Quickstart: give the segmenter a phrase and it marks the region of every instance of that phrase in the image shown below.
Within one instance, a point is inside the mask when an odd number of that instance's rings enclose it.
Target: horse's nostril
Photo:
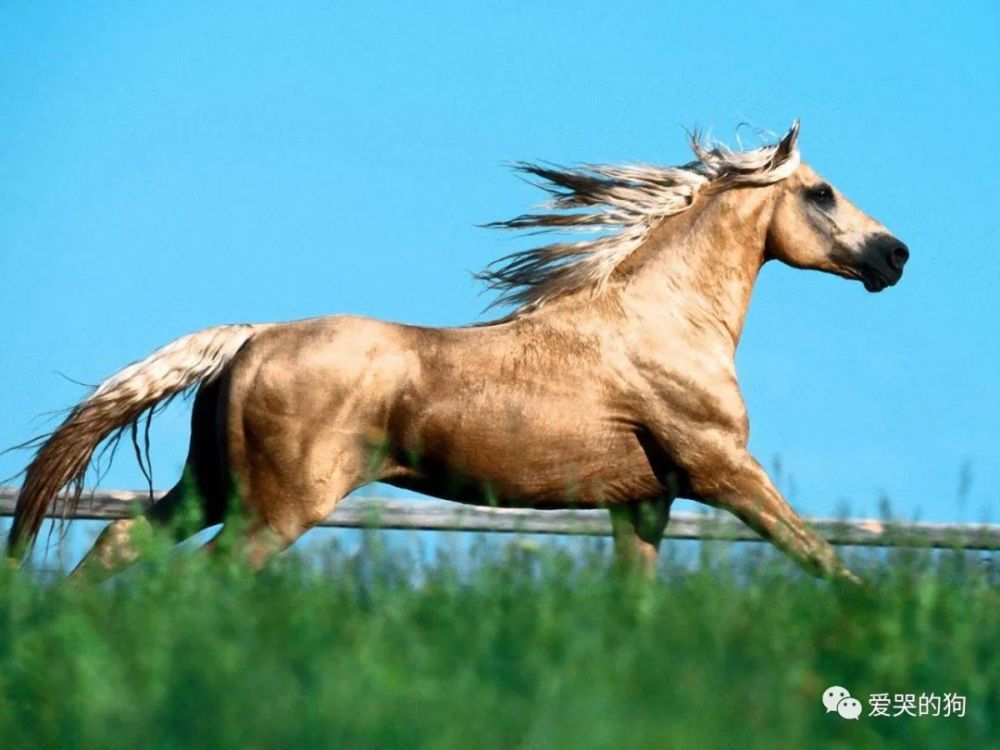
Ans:
[[[899,243],[889,252],[890,264],[897,270],[902,270],[909,257],[909,251],[905,244]]]

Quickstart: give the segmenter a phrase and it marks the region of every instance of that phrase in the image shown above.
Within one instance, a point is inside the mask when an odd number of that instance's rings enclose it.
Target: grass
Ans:
[[[666,572],[651,586],[611,576],[606,546],[596,543],[574,553],[543,542],[479,542],[422,556],[382,545],[383,536],[371,531],[359,555],[330,546],[319,553],[284,556],[257,577],[246,574],[235,551],[212,561],[196,554],[157,554],[143,567],[99,587],[70,581],[47,585],[14,570],[0,572],[0,748],[17,748],[493,748],[986,748],[1000,744],[1000,574],[990,558],[962,552],[905,551],[854,557],[872,585],[866,595],[807,577],[763,546],[704,545],[695,565]],[[869,693],[959,692],[967,698],[965,717],[869,718]],[[830,684],[846,686],[865,708],[859,721],[848,721],[824,711],[819,697]]]

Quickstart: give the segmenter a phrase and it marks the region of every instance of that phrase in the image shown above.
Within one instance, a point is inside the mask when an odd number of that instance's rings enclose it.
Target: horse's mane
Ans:
[[[704,141],[696,130],[689,142],[697,160],[679,167],[586,165],[571,168],[522,162],[514,165],[515,170],[541,181],[535,184],[553,197],[540,207],[552,212],[524,214],[509,220],[491,223],[489,227],[518,230],[535,229],[534,233],[615,231],[584,241],[554,243],[510,254],[494,261],[476,276],[499,294],[490,306],[510,303],[517,306],[514,315],[536,309],[562,294],[589,288],[594,296],[602,292],[615,269],[642,244],[651,229],[663,218],[688,210],[699,192],[723,190],[734,187],[772,184],[789,176],[800,164],[797,147],[798,125],[796,121],[780,142],[749,150],[733,151],[720,143]],[[590,209],[582,212],[567,212],[583,208]]]

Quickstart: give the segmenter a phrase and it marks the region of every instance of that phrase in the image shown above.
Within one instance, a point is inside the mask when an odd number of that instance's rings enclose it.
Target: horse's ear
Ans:
[[[783,163],[790,157],[795,150],[799,132],[799,120],[794,120],[787,134],[781,140],[776,147],[773,159],[773,163],[776,165]]]

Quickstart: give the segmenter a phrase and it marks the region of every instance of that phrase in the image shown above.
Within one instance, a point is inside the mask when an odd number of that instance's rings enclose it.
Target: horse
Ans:
[[[557,234],[553,242],[499,258],[478,275],[512,311],[489,322],[449,328],[418,327],[345,314],[281,323],[220,325],[183,336],[112,376],[74,407],[59,427],[41,439],[20,488],[7,551],[12,558],[24,558],[53,502],[75,507],[96,446],[130,428],[164,402],[196,387],[184,478],[142,514],[107,525],[77,570],[114,571],[139,556],[132,537],[138,526],[171,528],[185,502],[199,503],[202,523],[177,538],[222,522],[231,495],[239,496],[241,537],[250,567],[257,568],[331,513],[348,493],[374,480],[465,504],[551,508],[605,508],[610,512],[616,559],[629,568],[651,572],[674,498],[683,497],[729,511],[808,570],[824,578],[859,581],[833,550],[790,506],[748,450],[748,417],[733,361],[757,275],[770,260],[860,281],[872,293],[898,283],[910,253],[904,244],[800,160],[797,120],[779,141],[739,151],[692,133],[693,162],[673,167],[517,163],[513,166],[550,196],[539,210],[492,226]]]

